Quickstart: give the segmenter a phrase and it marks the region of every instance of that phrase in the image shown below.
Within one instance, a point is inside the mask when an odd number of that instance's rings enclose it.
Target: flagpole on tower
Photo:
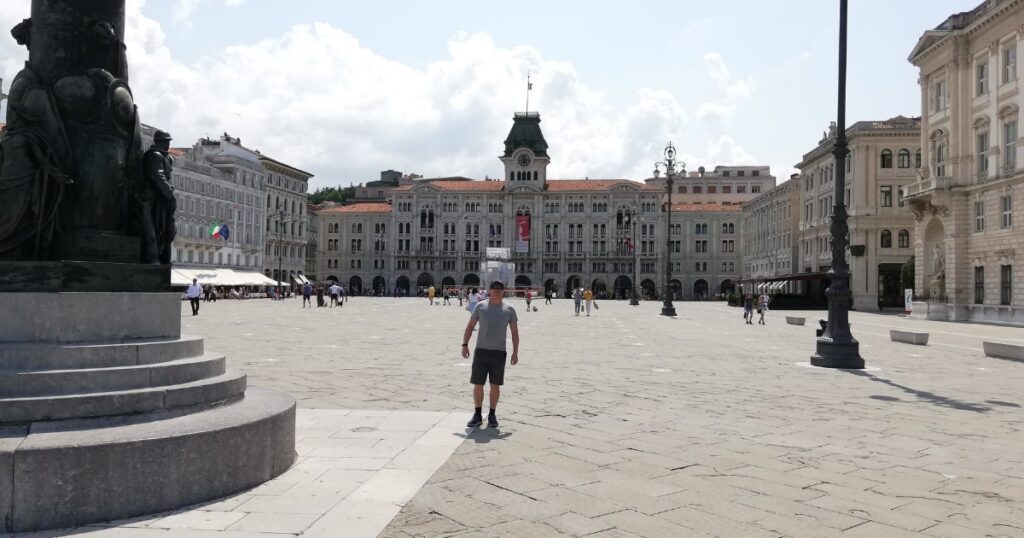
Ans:
[[[529,98],[530,92],[532,89],[532,83],[530,77],[531,76],[529,72],[528,73],[527,87],[526,96],[526,101],[525,112],[528,113],[529,105]]]

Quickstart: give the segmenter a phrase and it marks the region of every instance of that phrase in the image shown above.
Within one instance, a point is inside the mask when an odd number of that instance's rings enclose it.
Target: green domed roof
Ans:
[[[547,152],[548,145],[539,126],[540,120],[540,113],[515,113],[514,118],[514,123],[504,143],[505,147],[504,157],[510,157],[517,148],[528,148],[538,157],[548,157]]]

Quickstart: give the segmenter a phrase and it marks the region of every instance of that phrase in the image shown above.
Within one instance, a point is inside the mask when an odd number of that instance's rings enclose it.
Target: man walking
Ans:
[[[518,362],[519,337],[516,312],[513,307],[503,302],[504,285],[499,281],[495,281],[490,284],[489,300],[481,303],[473,310],[469,321],[465,329],[461,351],[463,358],[470,358],[469,341],[478,322],[480,327],[473,358],[471,380],[475,411],[466,427],[473,428],[482,425],[482,407],[485,382],[490,381],[488,427],[497,429],[498,423],[495,413],[500,394],[500,387],[503,383],[506,354],[506,330],[510,330],[513,348],[510,363],[515,366]]]
[[[313,290],[311,283],[307,281],[303,286],[302,290],[303,300],[302,307],[305,308],[308,304],[311,309],[312,305],[311,299]]]
[[[582,288],[574,289],[573,296],[574,305],[575,309],[575,315],[579,316],[581,310],[583,297]]]
[[[202,286],[198,285],[196,277],[192,279],[192,284],[187,288],[186,295],[190,302],[193,316],[197,316],[199,311],[200,297],[203,295],[204,291]]]
[[[330,302],[330,307],[332,308],[338,304],[339,300],[339,296],[341,288],[335,281],[329,288]]]

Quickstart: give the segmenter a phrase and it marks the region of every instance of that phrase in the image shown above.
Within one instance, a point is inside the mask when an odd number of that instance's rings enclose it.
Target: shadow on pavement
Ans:
[[[493,440],[502,440],[512,435],[511,432],[501,432],[500,429],[490,428],[485,429],[478,429],[466,430],[466,433],[454,433],[452,434],[464,439],[470,439],[474,441],[478,444],[483,444],[491,442]]]
[[[930,402],[934,405],[972,412],[985,413],[993,408],[984,405],[966,402],[940,395],[930,392],[918,390],[907,386],[896,383],[888,379],[881,378],[868,372],[857,370],[841,370],[847,373],[867,378],[872,381],[882,383],[897,388],[922,400]],[[890,401],[898,401],[898,399],[886,397],[872,396],[874,399]],[[998,404],[1006,406],[1006,402]]]

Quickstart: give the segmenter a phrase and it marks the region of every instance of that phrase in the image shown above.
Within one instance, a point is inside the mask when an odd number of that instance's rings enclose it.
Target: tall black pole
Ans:
[[[832,267],[828,273],[831,283],[826,292],[828,303],[828,322],[824,332],[816,343],[816,353],[811,356],[811,364],[822,367],[852,369],[864,369],[865,361],[859,356],[859,343],[851,334],[848,315],[852,300],[849,269],[846,259],[848,236],[847,214],[845,200],[845,179],[846,161],[849,151],[845,133],[846,72],[847,62],[847,0],[840,0],[839,60],[837,126],[833,154],[835,158],[835,203],[830,231],[832,236]]]
[[[671,255],[673,248],[673,243],[671,235],[672,225],[671,226],[672,203],[673,177],[675,173],[673,159],[669,157],[666,169],[666,186],[668,193],[667,220],[666,233],[666,244],[667,248],[666,257],[666,265],[665,296],[661,315],[666,316],[676,316],[676,311],[672,302],[672,293],[671,282],[672,266]]]
[[[632,284],[630,304],[632,306],[639,306],[639,300],[637,290],[637,254],[636,243],[637,237],[636,230],[638,217],[638,213],[635,205],[630,218],[630,222],[632,226],[632,234],[631,241],[633,253],[633,265]]]

